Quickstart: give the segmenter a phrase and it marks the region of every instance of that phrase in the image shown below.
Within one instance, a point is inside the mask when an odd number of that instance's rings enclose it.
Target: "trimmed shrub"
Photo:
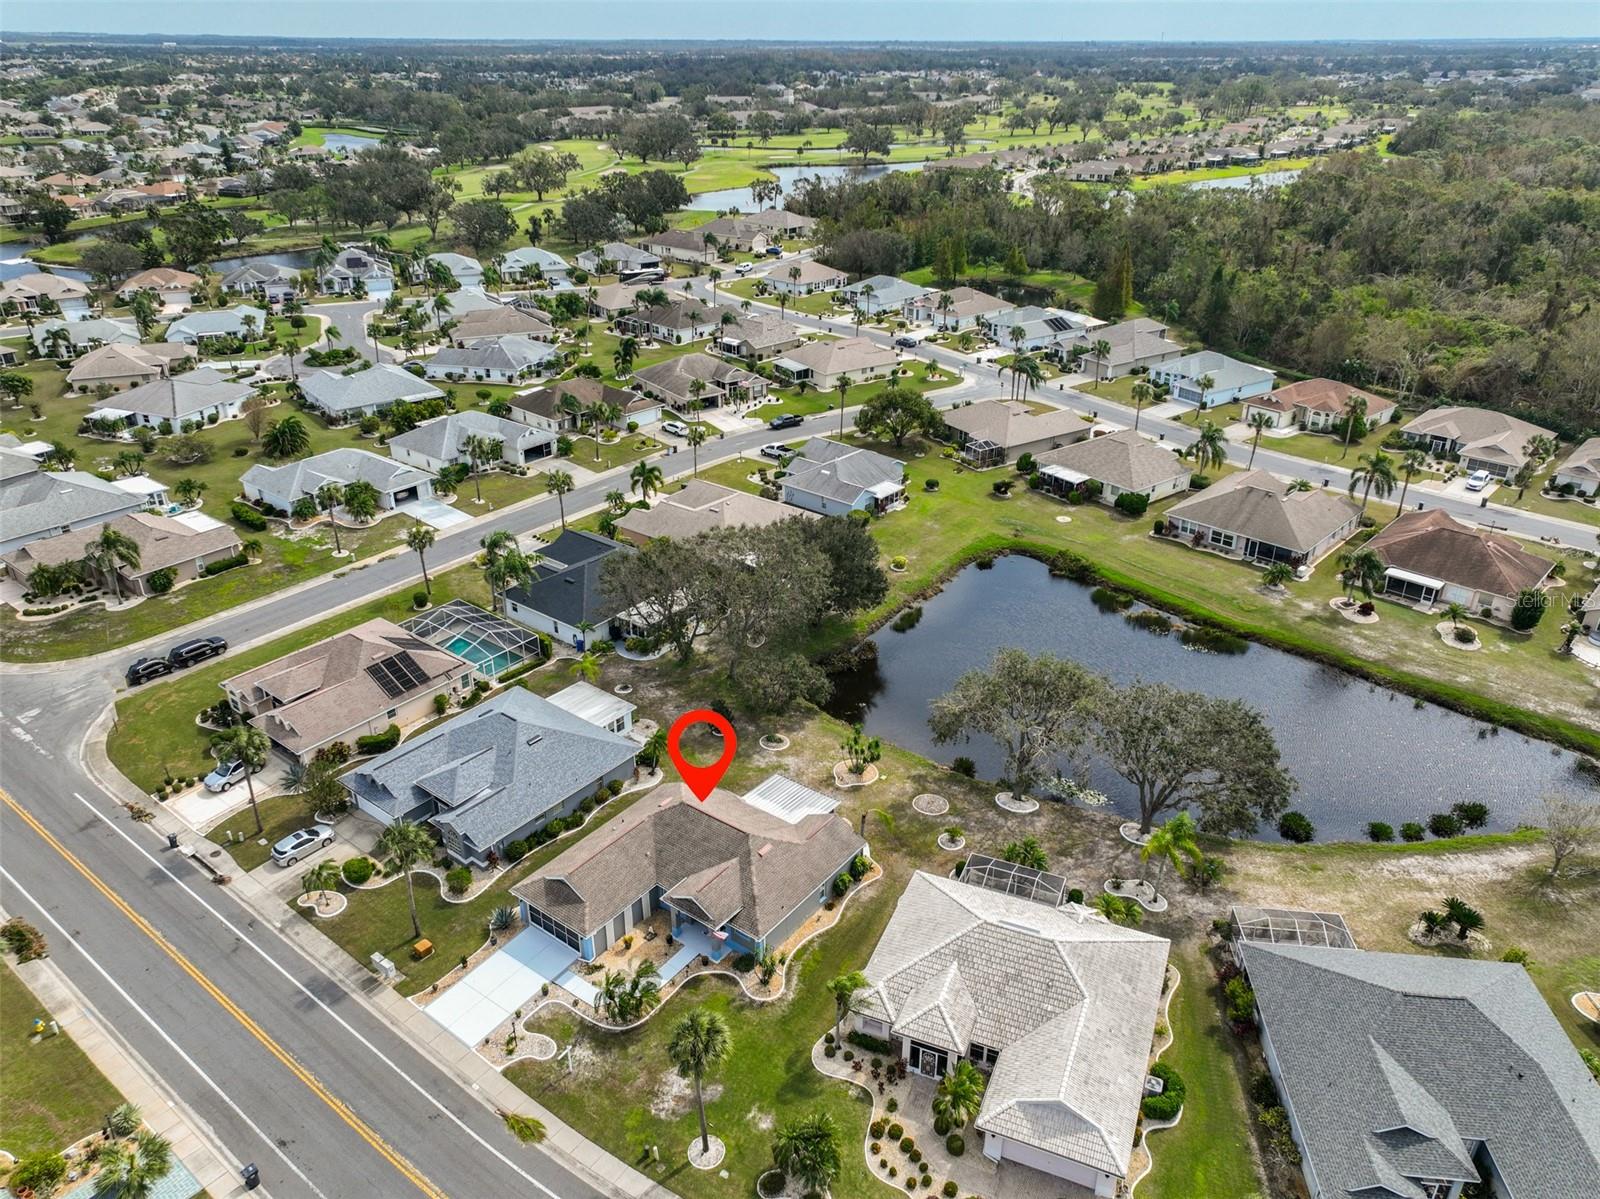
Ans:
[[[341,868],[341,875],[347,883],[353,886],[359,886],[369,881],[375,870],[375,865],[372,860],[366,857],[357,857],[345,861]]]
[[[1068,903],[1083,904],[1085,899],[1084,892],[1078,888],[1071,888],[1068,892]]]
[[[1186,1088],[1179,1074],[1170,1065],[1157,1061],[1148,1072],[1164,1082],[1164,1089],[1161,1094],[1148,1096],[1143,1099],[1141,1109],[1147,1119],[1165,1121],[1176,1117],[1184,1102]]]
[[[252,531],[264,531],[269,527],[267,519],[253,507],[240,501],[235,501],[230,506],[230,515],[235,522]]]
[[[1395,838],[1395,829],[1388,823],[1375,821],[1368,824],[1367,833],[1370,841],[1377,843],[1393,842]]]
[[[1148,509],[1149,502],[1148,497],[1141,493],[1133,492],[1123,492],[1117,496],[1112,505],[1119,511],[1132,518],[1142,517]]]
[[[377,754],[386,752],[398,745],[400,738],[400,728],[395,724],[390,724],[382,733],[359,736],[356,741],[357,752],[363,754]]]
[[[7,1181],[8,1188],[13,1192],[30,1189],[37,1194],[49,1194],[64,1180],[68,1167],[66,1160],[60,1153],[45,1150],[24,1158],[16,1164]]]
[[[887,1130],[887,1133],[890,1140],[898,1142],[904,1135],[904,1130],[902,1125],[898,1122],[891,1122]]]
[[[210,577],[249,564],[246,554],[240,553],[224,558],[215,560],[206,564],[201,571],[202,577]]]
[[[504,848],[505,857],[508,863],[515,863],[528,854],[530,846],[526,840],[518,839],[508,842]]]
[[[1420,823],[1412,821],[1403,823],[1400,829],[1400,837],[1404,842],[1413,843],[1422,841],[1425,837],[1425,829]]]
[[[869,1127],[871,1137],[876,1141],[883,1139],[887,1125],[884,1119],[880,1118],[873,1121]]]
[[[1466,829],[1479,829],[1485,826],[1489,818],[1489,805],[1475,801],[1463,801],[1452,804],[1451,813]]]
[[[177,571],[175,567],[166,567],[150,573],[146,578],[146,584],[152,594],[160,595],[168,593],[172,588],[176,580]]]
[[[946,1151],[953,1157],[963,1156],[965,1149],[964,1139],[960,1133],[952,1132],[946,1137],[945,1142]]]
[[[968,778],[974,778],[976,771],[975,761],[968,756],[958,756],[953,761],[951,767],[953,772]]]
[[[1428,830],[1435,838],[1447,838],[1459,836],[1463,831],[1462,821],[1452,813],[1435,813],[1429,816],[1427,823]]]
[[[846,1040],[860,1048],[872,1053],[895,1057],[898,1053],[898,1047],[887,1040],[876,1038],[856,1030],[852,1030],[846,1034]]]
[[[947,1180],[943,1185],[941,1193],[949,1199],[953,1199],[958,1193],[958,1188],[956,1183],[952,1180]]]
[[[915,1148],[914,1138],[908,1135],[902,1137],[899,1143],[902,1151],[908,1154]]]
[[[459,866],[449,870],[446,875],[446,887],[452,895],[463,895],[470,887],[472,883],[472,873],[469,867]]]

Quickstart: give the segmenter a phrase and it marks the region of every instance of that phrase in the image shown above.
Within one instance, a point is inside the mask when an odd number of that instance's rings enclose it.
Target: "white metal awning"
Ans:
[[[1385,572],[1386,576],[1402,581],[1437,590],[1441,589],[1446,585],[1444,581],[1408,571],[1395,567],[1389,567]]]
[[[888,498],[898,494],[904,490],[903,484],[885,480],[871,485],[867,489],[868,493],[878,498]]]
[[[798,375],[802,373],[809,372],[811,368],[804,363],[785,357],[780,357],[773,360],[772,365],[790,375]]]
[[[131,411],[113,407],[101,407],[93,410],[87,415],[90,420],[103,419],[119,420],[127,418],[133,415]]]
[[[1061,466],[1052,464],[1041,469],[1040,473],[1046,477],[1077,485],[1090,480],[1090,475]]]

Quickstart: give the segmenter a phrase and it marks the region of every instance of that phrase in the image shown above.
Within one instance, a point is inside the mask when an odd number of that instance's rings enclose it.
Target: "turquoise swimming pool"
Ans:
[[[493,651],[466,637],[457,636],[444,647],[450,652],[472,663],[480,673],[490,676],[497,675],[522,661],[521,656],[509,650],[501,649]]]

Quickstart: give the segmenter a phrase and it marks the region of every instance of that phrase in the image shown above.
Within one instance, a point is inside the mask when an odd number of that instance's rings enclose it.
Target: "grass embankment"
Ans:
[[[0,1147],[19,1159],[41,1151],[58,1150],[100,1129],[104,1117],[124,1099],[67,1033],[32,1041],[31,1030],[34,1018],[50,1019],[51,1013],[38,1003],[7,960],[0,960],[0,1062]]]

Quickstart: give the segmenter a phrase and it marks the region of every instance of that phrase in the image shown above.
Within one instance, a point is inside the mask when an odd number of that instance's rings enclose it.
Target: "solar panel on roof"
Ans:
[[[370,664],[365,668],[367,673],[382,690],[389,699],[394,699],[403,694],[406,689],[392,674],[389,669],[389,662],[385,660]]]
[[[403,650],[388,660],[397,677],[405,683],[406,690],[425,684],[429,677],[408,651]]]
[[[1045,320],[1046,327],[1053,332],[1062,332],[1067,331],[1075,327],[1074,323],[1066,318],[1060,317],[1050,317]]]

